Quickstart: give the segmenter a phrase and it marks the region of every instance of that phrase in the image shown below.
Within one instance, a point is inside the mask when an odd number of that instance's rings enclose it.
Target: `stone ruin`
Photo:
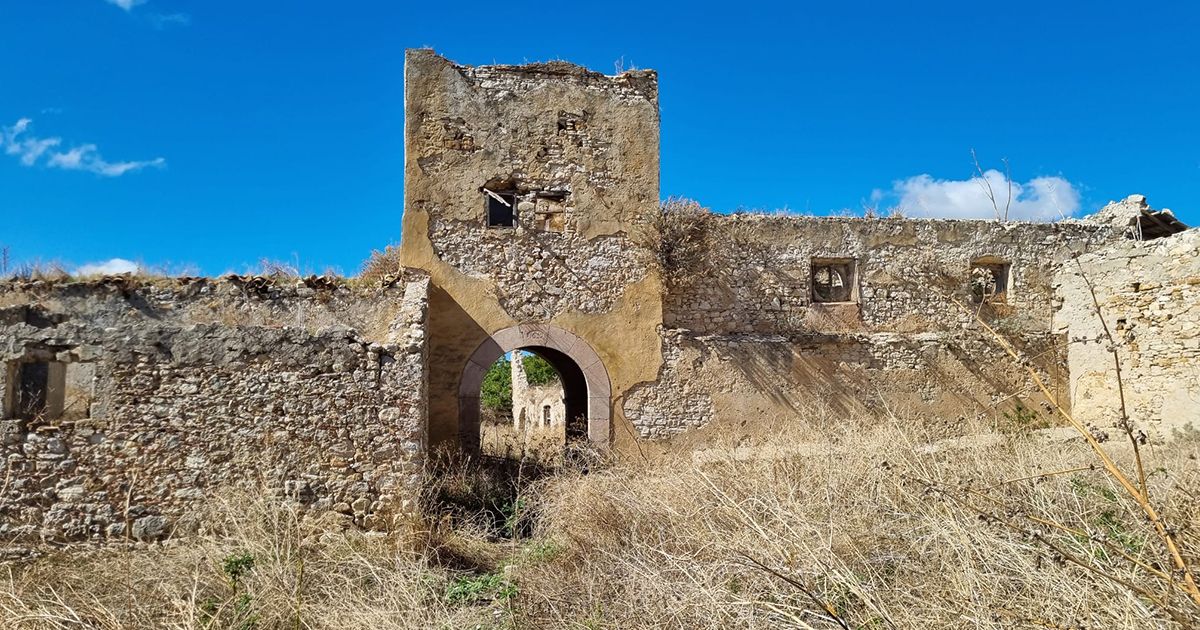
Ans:
[[[540,354],[559,373],[567,440],[619,451],[728,423],[792,417],[815,402],[840,412],[907,407],[946,419],[948,433],[965,418],[1002,414],[1019,399],[1037,410],[1042,401],[1020,368],[978,326],[976,316],[1003,332],[1051,385],[1055,401],[1100,429],[1120,419],[1106,323],[1122,363],[1128,416],[1156,441],[1200,425],[1200,234],[1135,195],[1085,219],[1049,223],[704,213],[694,208],[660,209],[657,74],[644,69],[607,77],[564,62],[511,66],[461,67],[428,50],[411,50],[405,70],[405,202],[400,255],[404,270],[376,283],[292,277],[12,279],[0,282],[1,447],[6,468],[0,498],[0,535],[11,546],[29,541],[152,540],[190,528],[186,515],[224,486],[265,487],[313,511],[340,513],[361,527],[388,531],[417,508],[425,456],[433,447],[479,448],[480,380],[495,359],[519,349]]]

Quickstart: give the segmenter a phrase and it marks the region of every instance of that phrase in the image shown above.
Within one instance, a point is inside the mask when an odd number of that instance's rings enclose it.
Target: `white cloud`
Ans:
[[[136,6],[143,4],[149,0],[106,0],[111,4],[113,4],[128,12],[132,10]]]
[[[136,273],[139,269],[139,265],[131,261],[119,258],[114,258],[109,260],[101,262],[90,263],[80,266],[74,271],[74,275],[82,276],[99,275],[113,275],[127,273]]]
[[[90,172],[107,177],[115,177],[148,167],[160,168],[166,166],[166,160],[161,157],[149,160],[114,162],[108,162],[100,154],[95,144],[86,144],[75,146],[65,151],[52,150],[62,144],[62,139],[57,137],[41,138],[30,134],[31,118],[22,118],[10,127],[0,128],[0,144],[6,154],[16,156],[23,166],[33,166],[41,160],[46,167],[68,170],[78,170]]]
[[[890,195],[898,200],[898,205],[902,211],[911,216],[983,219],[995,219],[997,212],[984,189],[989,184],[1002,214],[1009,196],[1008,183],[1004,174],[994,169],[985,170],[983,177],[964,180],[943,180],[924,174],[894,182]],[[1074,215],[1080,209],[1080,196],[1078,191],[1067,179],[1057,176],[1042,176],[1023,183],[1012,181],[1011,202],[1008,212],[1009,220],[1052,220]],[[885,196],[879,190],[872,192],[872,198]]]

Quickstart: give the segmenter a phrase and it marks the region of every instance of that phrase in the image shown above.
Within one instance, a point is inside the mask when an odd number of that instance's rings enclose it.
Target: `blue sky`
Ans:
[[[457,62],[475,64],[567,59],[611,75],[616,63],[659,70],[662,123],[662,196],[689,196],[717,210],[785,208],[816,213],[901,204],[911,214],[963,216],[982,213],[969,151],[974,147],[986,169],[1007,160],[1023,194],[1016,210],[1026,216],[1093,211],[1108,200],[1143,192],[1154,207],[1172,207],[1191,226],[1200,223],[1200,9],[1193,3],[1062,2],[954,3],[803,2],[775,5],[736,4],[500,3],[267,0],[4,0],[0,5],[0,142],[0,240],[15,261],[60,260],[73,267],[118,257],[151,265],[189,265],[208,275],[245,270],[264,258],[286,261],[306,271],[355,273],[370,250],[399,240],[403,190],[403,52],[408,47],[430,46]]]

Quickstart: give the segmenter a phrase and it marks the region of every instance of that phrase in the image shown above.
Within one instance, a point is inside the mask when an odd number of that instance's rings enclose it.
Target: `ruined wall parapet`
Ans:
[[[167,322],[183,326],[210,322],[231,325],[278,327],[288,326],[313,331],[331,327],[348,327],[373,340],[381,342],[386,339],[389,314],[400,307],[405,290],[415,283],[427,282],[427,274],[417,270],[407,270],[369,286],[356,280],[327,276],[298,277],[281,275],[229,275],[221,277],[168,277],[129,275],[82,278],[67,277],[38,279],[14,278],[0,280],[0,306],[26,306],[72,313],[74,318],[104,325],[146,321]]]
[[[606,75],[566,61],[552,61],[519,65],[490,65],[470,66],[454,64],[454,68],[471,80],[482,89],[503,92],[520,93],[536,89],[544,89],[547,84],[574,85],[595,91],[626,98],[633,98],[656,101],[658,96],[656,71],[649,69],[633,69],[614,75]],[[434,51],[427,49],[417,49],[412,53],[437,56]]]
[[[1092,250],[1121,237],[1109,226],[1075,223],[1009,223],[969,220],[774,216],[747,214],[721,215],[705,213],[690,236],[699,242],[688,260],[676,262],[681,268],[669,270],[664,309],[664,325],[688,329],[701,334],[881,331],[915,332],[949,330],[969,324],[978,302],[983,301],[986,317],[1005,320],[1015,330],[1049,331],[1051,280],[1056,265],[1072,252]],[[813,288],[821,264],[840,265],[841,280],[850,285],[841,299],[824,304]],[[975,294],[973,274],[979,267],[995,269],[1002,290],[984,300]]]

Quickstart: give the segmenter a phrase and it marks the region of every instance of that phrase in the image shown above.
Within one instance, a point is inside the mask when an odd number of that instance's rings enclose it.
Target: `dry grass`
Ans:
[[[512,459],[523,459],[542,464],[552,465],[561,461],[565,440],[565,433],[561,426],[550,428],[535,427],[529,430],[516,430],[509,422],[486,423],[481,424],[481,450],[484,455]]]
[[[10,568],[0,580],[0,628],[404,628],[467,627],[492,615],[474,606],[453,606],[444,596],[454,575],[433,567],[419,550],[425,538],[371,535],[339,528],[328,520],[304,520],[292,508],[254,494],[236,493],[213,505],[202,517],[207,523],[206,532],[163,546],[66,552],[43,558],[23,567]]]
[[[1168,558],[1154,544],[1154,531],[1103,472],[1088,469],[1095,459],[1084,444],[1045,444],[1032,437],[1009,436],[986,447],[930,450],[908,422],[894,419],[865,432],[836,428],[836,419],[815,418],[808,430],[778,433],[790,455],[692,465],[683,461],[608,470],[550,486],[540,502],[540,535],[563,547],[556,561],[522,568],[516,575],[526,616],[541,627],[566,627],[591,619],[597,627],[760,628],[865,628],[1050,627],[1125,628],[1188,627],[1128,588],[1070,563],[1048,543],[1134,585],[1149,587],[1155,583],[1119,554],[1123,552],[1151,566],[1169,566]],[[1176,526],[1198,526],[1196,446],[1190,445],[1155,454],[1160,471],[1152,483]],[[1181,619],[1200,622],[1200,616],[1181,594],[1171,599]],[[1032,518],[1071,524],[1082,536],[1039,525]],[[810,455],[798,455],[795,442],[814,442]],[[1038,474],[1078,468],[1074,473],[1044,477]]]
[[[302,520],[289,506],[242,494],[213,505],[201,534],[163,546],[62,553],[13,569],[0,585],[0,626],[20,628],[442,628],[487,627],[536,628],[1185,628],[1200,622],[1198,611],[1181,593],[1163,593],[1142,567],[1170,567],[1151,525],[1101,468],[1084,442],[1052,443],[1028,433],[932,449],[918,418],[835,418],[818,411],[780,422],[775,439],[752,458],[684,453],[559,472],[532,484],[491,481],[476,468],[442,469],[436,479],[441,496],[458,494],[455,510],[439,502],[416,533],[373,536],[333,526],[333,520]],[[1178,532],[1191,563],[1199,553],[1191,533],[1200,523],[1200,444],[1182,443],[1142,452],[1162,518]],[[1117,463],[1131,465],[1128,448],[1108,447]],[[1136,592],[1140,587],[1168,600],[1165,607]],[[535,518],[531,529],[512,527],[513,520]],[[501,528],[533,535],[505,539]],[[1075,533],[1042,524],[1066,523]]]
[[[356,281],[369,286],[377,286],[381,284],[390,284],[403,275],[404,268],[402,264],[399,245],[388,245],[382,250],[373,250],[369,258],[364,262]]]

